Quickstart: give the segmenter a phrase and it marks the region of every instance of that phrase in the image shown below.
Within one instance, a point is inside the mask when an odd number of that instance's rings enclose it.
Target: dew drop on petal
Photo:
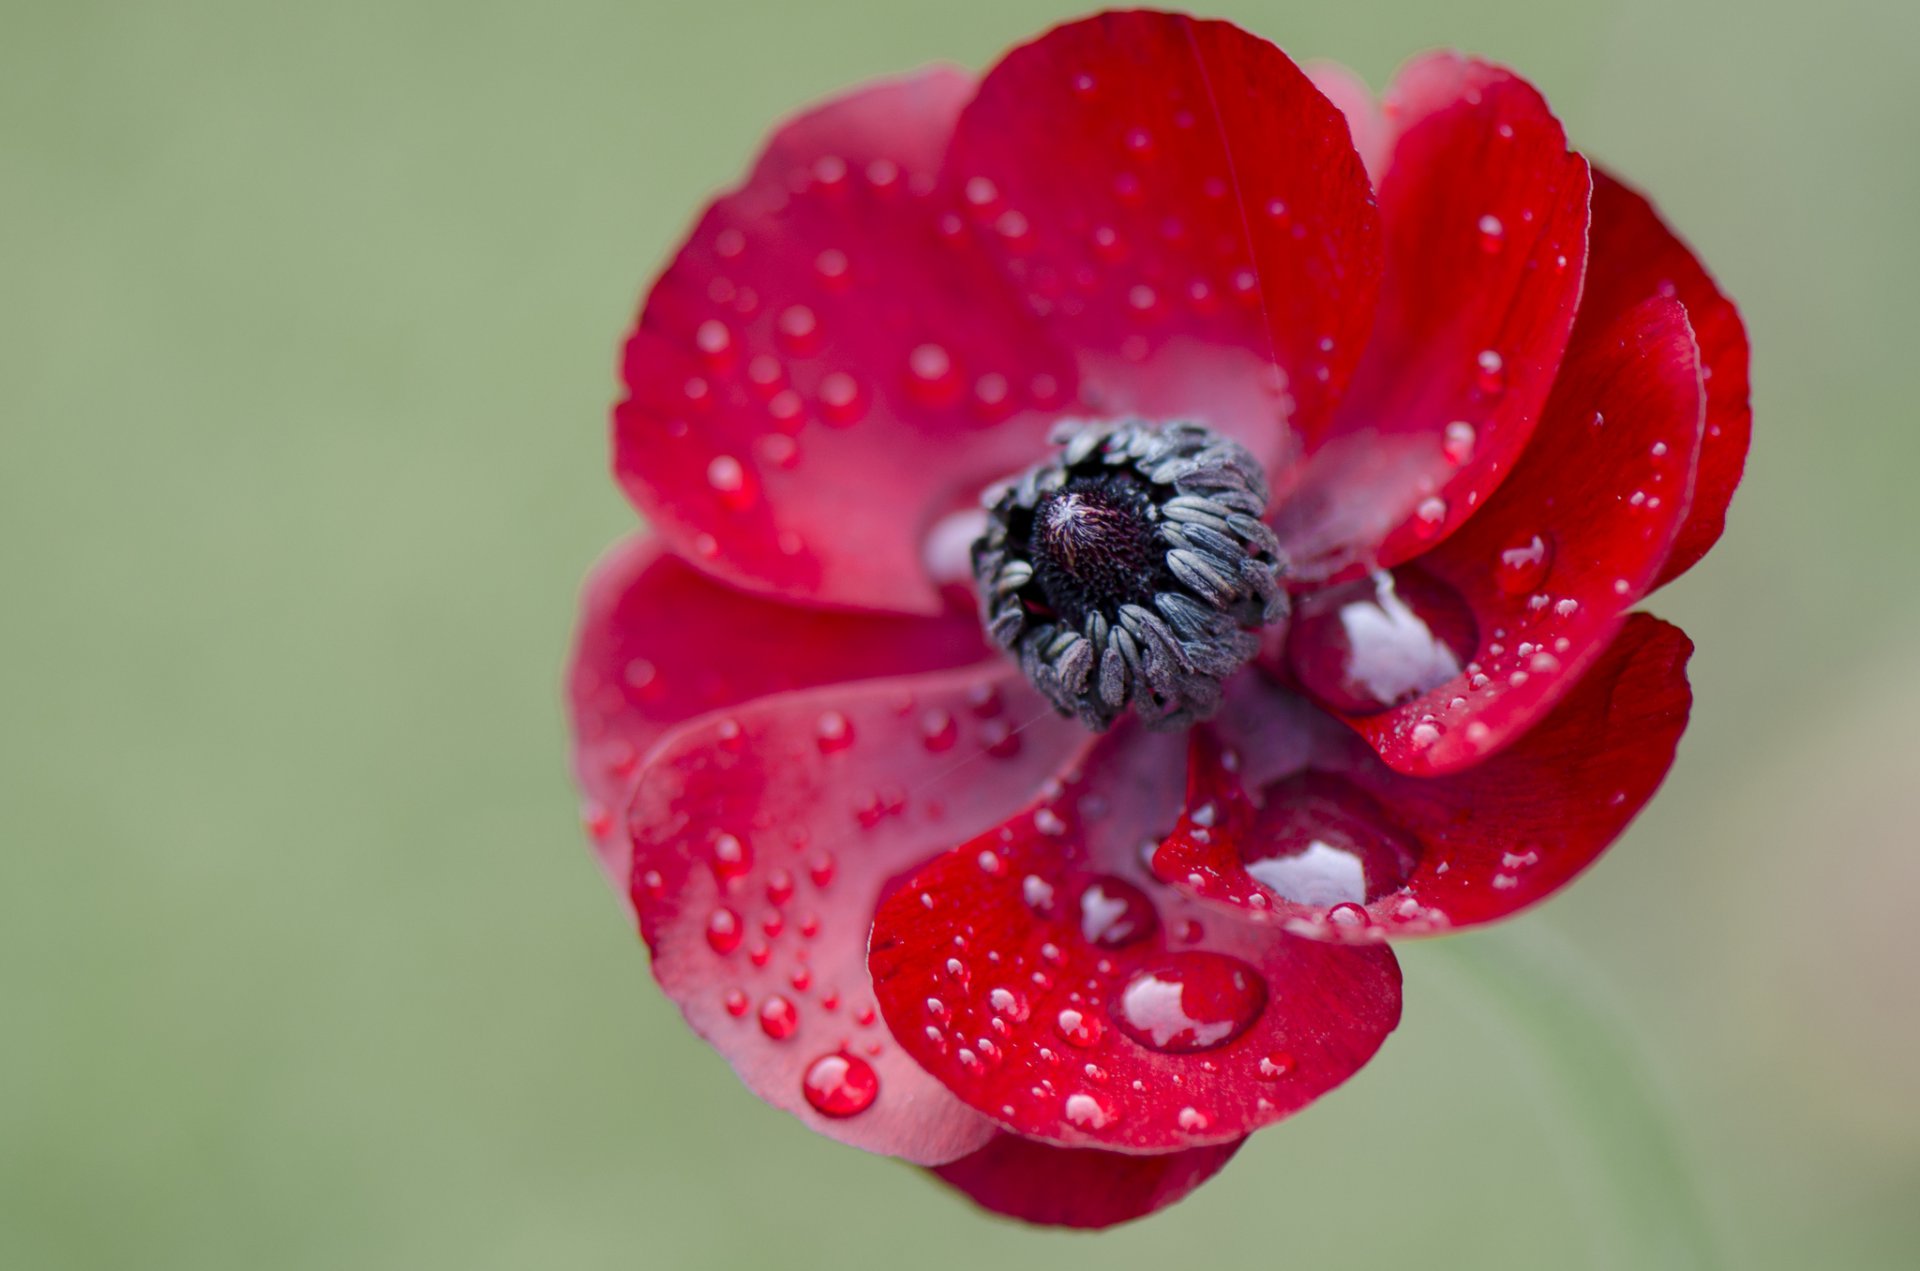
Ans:
[[[854,728],[845,714],[837,710],[830,710],[823,713],[816,722],[815,734],[817,747],[825,755],[847,750],[854,742]]]
[[[1473,457],[1477,440],[1477,433],[1474,425],[1466,421],[1453,421],[1446,426],[1443,436],[1443,452],[1448,461],[1457,467],[1470,462]]]
[[[792,1036],[799,1026],[799,1011],[787,997],[777,994],[769,997],[762,1002],[759,1012],[759,1023],[762,1030],[768,1037],[777,1040],[784,1040]]]
[[[1165,1053],[1189,1053],[1221,1047],[1246,1031],[1259,1016],[1267,1001],[1267,986],[1257,970],[1246,963],[1223,954],[1190,950],[1171,954],[1153,968],[1135,975],[1120,993],[1116,1018],[1120,1029],[1142,1046]]]
[[[738,914],[731,909],[722,907],[711,911],[706,927],[706,941],[716,953],[724,955],[731,954],[740,946],[743,938],[743,925]]]
[[[1139,887],[1118,877],[1102,876],[1088,882],[1080,897],[1080,933],[1089,943],[1106,948],[1123,947],[1147,938],[1158,928],[1157,913],[1151,901]]]
[[[1335,710],[1357,715],[1372,714],[1409,701],[1457,676],[1475,648],[1477,637],[1471,611],[1455,592],[1422,574],[1403,571],[1397,574],[1385,572],[1320,590],[1303,599],[1294,616],[1286,653],[1291,667],[1304,689]]]
[[[816,1059],[806,1070],[803,1080],[803,1092],[809,1104],[824,1116],[839,1118],[854,1116],[873,1105],[879,1091],[879,1080],[872,1066],[859,1057],[836,1051]]]
[[[1503,357],[1496,350],[1488,349],[1480,352],[1476,357],[1476,384],[1482,393],[1490,397],[1497,396],[1504,391],[1506,380]]]
[[[1533,534],[1522,540],[1518,540],[1498,553],[1494,567],[1496,585],[1507,596],[1521,596],[1538,590],[1548,577],[1553,563],[1553,546],[1545,537],[1539,534]]]

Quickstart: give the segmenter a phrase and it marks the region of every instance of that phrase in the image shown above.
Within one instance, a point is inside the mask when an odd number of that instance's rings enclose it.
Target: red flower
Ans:
[[[1662,781],[1689,711],[1685,636],[1630,606],[1695,562],[1717,538],[1748,447],[1747,345],[1737,312],[1645,200],[1571,150],[1538,92],[1506,69],[1445,53],[1412,62],[1379,105],[1339,68],[1303,72],[1275,47],[1222,22],[1125,12],[1072,23],[1012,52],[983,78],[945,67],[862,88],[786,123],[741,185],[712,204],[655,287],[627,347],[612,437],[618,478],[654,528],[614,549],[589,580],[571,684],[578,774],[602,863],[632,901],[662,986],[757,1094],[833,1138],[924,1165],[989,1208],[1035,1221],[1098,1227],[1169,1204],[1220,1168],[1248,1132],[1293,1113],[1361,1067],[1398,1021],[1400,978],[1385,940],[1484,924],[1544,899],[1599,856]],[[964,554],[987,486],[995,511],[972,561],[1002,653],[984,636]],[[1103,420],[1061,455],[1047,439],[1060,420]]]

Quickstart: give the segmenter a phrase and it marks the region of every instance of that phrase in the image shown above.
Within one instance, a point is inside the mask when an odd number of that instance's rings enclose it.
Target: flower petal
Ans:
[[[984,1145],[992,1131],[903,1052],[876,1017],[865,955],[874,908],[888,882],[1008,815],[1086,744],[1080,726],[1060,719],[1007,668],[994,664],[934,676],[805,690],[773,697],[683,727],[652,753],[635,789],[630,819],[633,848],[632,897],[659,981],[695,1031],[720,1050],[755,1094],[837,1140],[927,1165],[953,1160]]]
[[[671,547],[699,567],[740,587],[794,600],[895,612],[936,613],[940,597],[922,565],[922,542],[936,519],[1043,452],[1046,431],[1075,388],[1070,361],[1053,349],[970,236],[943,230],[934,174],[972,80],[962,71],[938,68],[862,89],[807,113],[781,130],[741,187],[714,202],[652,291],[623,357],[627,397],[613,413],[614,464],[624,488]]]
[[[630,856],[619,820],[648,749],[673,727],[702,714],[795,688],[953,668],[992,657],[971,613],[923,619],[854,615],[799,608],[736,591],[695,570],[642,533],[617,542],[594,568],[583,587],[581,615],[567,681],[573,728],[573,767],[585,800],[584,819],[603,865],[624,897]]]
[[[1222,1169],[1246,1140],[1153,1155],[1134,1155],[1088,1149],[1059,1148],[1004,1132],[975,1152],[930,1171],[987,1210],[1029,1223],[1097,1230],[1140,1218],[1179,1201]]]
[[[1517,743],[1472,768],[1441,777],[1415,777],[1392,771],[1357,738],[1303,725],[1301,700],[1282,689],[1250,690],[1217,722],[1221,740],[1245,761],[1237,772],[1198,747],[1192,803],[1212,809],[1199,835],[1191,815],[1155,853],[1155,872],[1184,891],[1256,924],[1339,943],[1364,944],[1473,926],[1504,918],[1551,895],[1599,857],[1651,797],[1669,768],[1692,703],[1684,669],[1692,646],[1677,628],[1637,613],[1569,696]],[[1313,752],[1302,766],[1298,753],[1303,736]]]
[[[1379,246],[1368,181],[1338,112],[1280,49],[1227,23],[1154,12],[1117,12],[1071,22],[1008,54],[986,77],[958,124],[947,177],[974,206],[984,229],[1013,282],[1054,334],[1078,354],[1087,408],[1101,414],[1198,419],[1246,444],[1272,469],[1288,454],[1286,426],[1317,431],[1358,358],[1379,278]]]
[[[1185,761],[1182,737],[1121,727],[1063,790],[923,868],[880,905],[869,960],[881,1009],[901,1045],[970,1105],[1016,1133],[1058,1145],[1148,1153],[1227,1143],[1296,1111],[1350,1076],[1373,1054],[1399,1019],[1399,970],[1385,950],[1343,950],[1220,917],[1154,880],[1142,856],[1180,815]]]
[[[1383,112],[1393,132],[1391,158],[1378,189],[1387,268],[1370,340],[1345,399],[1329,428],[1306,438],[1312,456],[1281,494],[1273,519],[1299,580],[1312,584],[1361,567],[1405,561],[1453,530],[1505,477],[1530,436],[1565,349],[1585,271],[1589,184],[1586,160],[1566,148],[1564,132],[1539,94],[1510,70],[1440,52],[1411,62],[1388,92]]]
[[[1625,612],[1655,585],[1688,512],[1700,446],[1704,403],[1696,350],[1686,313],[1676,301],[1654,297],[1602,327],[1577,331],[1541,425],[1510,479],[1460,530],[1392,579],[1341,587],[1308,596],[1296,614],[1289,638],[1289,664],[1310,691],[1326,665],[1401,667],[1409,640],[1424,649],[1434,645],[1419,619],[1386,622],[1389,593],[1435,578],[1472,612],[1471,656],[1441,662],[1438,680],[1415,681],[1387,710],[1343,716],[1394,768],[1420,776],[1458,770],[1511,742],[1561,698],[1612,640]],[[1343,698],[1352,694],[1350,675],[1341,679]]]
[[[1671,296],[1685,306],[1699,346],[1706,397],[1706,422],[1697,482],[1689,514],[1655,587],[1663,585],[1690,568],[1721,536],[1728,505],[1743,472],[1751,431],[1748,340],[1740,315],[1686,244],[1663,221],[1645,197],[1605,171],[1595,171],[1590,238],[1590,271],[1574,334],[1603,326],[1652,295]]]

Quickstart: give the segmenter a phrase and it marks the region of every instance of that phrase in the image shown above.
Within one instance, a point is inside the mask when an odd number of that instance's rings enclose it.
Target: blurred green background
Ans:
[[[1913,941],[1920,622],[1913,506],[1920,8],[1907,0],[1241,3],[1220,9],[1300,56],[1345,59],[1378,87],[1405,56],[1444,43],[1510,60],[1544,88],[1579,145],[1652,190],[1742,304],[1753,332],[1757,446],[1723,547],[1654,606],[1698,640],[1696,718],[1666,793],[1583,885],[1507,930],[1407,952],[1407,1020],[1375,1065],[1289,1126],[1260,1135],[1222,1177],[1171,1213],[1095,1240],[992,1223],[903,1167],[829,1144],[750,1098],[660,996],[578,833],[557,692],[579,576],[631,517],[604,472],[615,349],[644,286],[708,193],[734,177],[777,115],[856,80],[942,57],[978,66],[1073,8],[998,0],[660,4],[656,0],[4,3],[0,3],[0,1265],[8,1267],[783,1267],[1241,1266],[1534,1268],[1693,1265],[1704,1243],[1730,1268],[1909,1267],[1920,1232],[1920,987]],[[1515,1011],[1493,967],[1537,975]]]

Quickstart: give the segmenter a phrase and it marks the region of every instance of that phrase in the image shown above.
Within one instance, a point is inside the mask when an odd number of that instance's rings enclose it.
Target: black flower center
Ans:
[[[1067,487],[1044,497],[1034,512],[1027,540],[1038,586],[1054,612],[1071,626],[1082,627],[1091,612],[1116,613],[1121,605],[1150,601],[1153,569],[1161,553],[1154,544],[1149,489],[1134,473],[1120,473],[1074,478]]]
[[[1104,730],[1130,705],[1151,726],[1178,726],[1209,716],[1218,706],[1222,685],[1259,647],[1253,629],[1286,615],[1278,544],[1260,518],[1268,498],[1264,476],[1245,448],[1195,424],[1130,421],[1114,424],[1066,424],[1056,433],[1063,452],[988,496],[989,524],[972,551],[989,634],[1019,658],[1030,679],[1062,710]]]

